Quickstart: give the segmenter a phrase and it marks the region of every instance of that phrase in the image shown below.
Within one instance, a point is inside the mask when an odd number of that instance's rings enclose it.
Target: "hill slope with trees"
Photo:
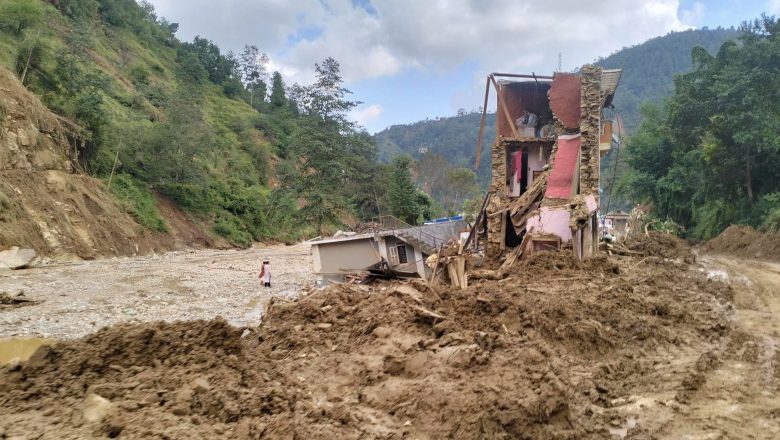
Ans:
[[[775,232],[780,229],[780,98],[780,25],[775,18],[764,17],[742,26],[743,35],[736,41],[727,41],[714,53],[699,47],[692,52],[693,71],[675,78],[674,94],[662,107],[650,104],[643,107],[644,119],[637,133],[627,144],[626,159],[629,169],[621,180],[621,189],[630,199],[652,204],[655,216],[662,220],[671,220],[683,227],[687,236],[697,239],[708,239],[717,235],[731,224],[745,224]]]
[[[739,32],[733,28],[725,29],[721,28],[711,29],[704,28],[671,33],[651,39],[641,44],[622,49],[596,62],[600,66],[610,69],[624,69],[613,103],[614,107],[623,117],[628,132],[632,134],[643,118],[639,110],[642,103],[647,102],[659,103],[665,98],[671,95],[674,89],[673,79],[675,75],[688,72],[692,70],[691,51],[696,47],[701,47],[710,52],[716,51],[725,41],[737,38]]]
[[[268,57],[249,41],[240,53],[223,52],[216,44],[201,36],[188,43],[175,37],[179,25],[157,16],[151,4],[129,0],[5,0],[0,3],[0,64],[17,74],[18,79],[67,125],[73,127],[73,159],[79,171],[100,178],[143,229],[165,233],[170,228],[160,215],[159,199],[161,195],[234,244],[247,245],[254,240],[293,240],[339,227],[344,223],[391,212],[386,193],[378,185],[390,177],[391,167],[377,162],[375,144],[362,128],[346,120],[346,114],[355,104],[342,84],[337,60],[327,59],[316,65],[317,80],[312,85],[286,84],[279,72],[267,72]]]

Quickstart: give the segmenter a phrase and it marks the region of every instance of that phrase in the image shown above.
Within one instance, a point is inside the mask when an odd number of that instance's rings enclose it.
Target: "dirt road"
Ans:
[[[663,438],[717,439],[749,438],[756,439],[780,439],[780,352],[777,347],[780,342],[780,264],[754,261],[721,256],[704,257],[703,264],[712,270],[711,275],[726,277],[734,288],[735,295],[734,330],[728,343],[714,351],[713,364],[702,386],[690,396],[690,401],[685,411],[675,418],[660,432]]]
[[[236,326],[253,326],[259,324],[264,302],[271,296],[293,296],[304,283],[313,281],[310,248],[306,243],[293,246],[256,247],[248,250],[203,250],[138,257],[116,258],[51,265],[22,271],[0,272],[0,291],[15,295],[22,291],[28,297],[40,303],[0,312],[0,338],[14,336],[33,336],[69,339],[83,336],[105,326],[128,321],[166,321],[208,319],[221,316]],[[273,278],[272,289],[263,289],[257,279],[260,260],[265,257],[271,260]]]

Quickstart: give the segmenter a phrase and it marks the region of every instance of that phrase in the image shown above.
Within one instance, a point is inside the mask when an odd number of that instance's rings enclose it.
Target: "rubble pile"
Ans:
[[[759,232],[748,226],[733,225],[729,227],[717,237],[711,240],[704,245],[704,249],[709,252],[736,256],[745,258],[775,261],[780,261],[780,234]]]
[[[639,264],[636,257],[602,257],[581,261],[568,254],[539,253],[516,263],[501,280],[471,280],[466,290],[415,282],[380,281],[370,286],[342,285],[310,290],[296,300],[271,300],[262,325],[257,328],[232,328],[224,320],[126,325],[105,328],[85,338],[40,349],[28,362],[7,366],[0,378],[0,436],[159,438],[379,438],[553,438],[560,439],[607,438],[620,417],[612,402],[645,388],[678,387],[695,365],[676,358],[673,370],[650,354],[667,348],[695,350],[728,333],[728,323],[720,305],[730,299],[730,288],[682,265],[659,258]]]

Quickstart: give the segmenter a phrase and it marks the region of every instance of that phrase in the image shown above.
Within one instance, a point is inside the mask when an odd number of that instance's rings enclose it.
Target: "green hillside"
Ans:
[[[727,29],[720,28],[714,29],[704,29],[675,32],[649,40],[641,44],[623,49],[597,61],[598,65],[611,69],[624,69],[613,103],[615,109],[623,115],[626,128],[632,134],[641,121],[640,105],[645,102],[659,103],[673,93],[673,76],[692,70],[691,52],[694,47],[701,46],[709,52],[716,52],[724,41],[737,38],[739,32],[733,28]]]
[[[128,206],[128,210],[146,228],[164,231],[166,227],[155,206],[153,195],[158,192],[212,226],[215,232],[242,246],[259,239],[292,240],[355,218],[376,215],[387,205],[383,198],[355,196],[373,192],[375,180],[364,177],[390,171],[377,165],[374,146],[363,130],[346,120],[345,113],[355,106],[342,86],[337,61],[329,59],[317,65],[317,84],[287,87],[280,74],[265,71],[268,60],[250,41],[240,54],[226,53],[206,38],[197,37],[189,43],[175,37],[178,25],[156,15],[151,4],[129,0],[1,0],[0,5],[0,64],[9,69],[73,130],[72,148],[78,153],[79,168],[92,175],[112,181],[111,191]],[[325,158],[307,147],[315,145],[330,153]]]
[[[402,125],[394,125],[374,135],[379,152],[379,159],[388,162],[395,156],[401,154],[407,154],[419,159],[426,151],[440,155],[446,158],[453,166],[473,168],[475,163],[476,145],[479,132],[481,113],[472,112],[456,116],[439,118]],[[490,147],[495,137],[495,114],[487,114],[480,169],[476,172],[480,182],[487,183],[490,178]]]

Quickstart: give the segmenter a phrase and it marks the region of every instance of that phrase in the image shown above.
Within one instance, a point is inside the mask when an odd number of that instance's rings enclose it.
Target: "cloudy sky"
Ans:
[[[188,41],[198,34],[216,42],[224,50],[239,51],[246,44],[254,44],[270,56],[272,68],[281,71],[287,83],[308,83],[312,80],[314,63],[331,55],[341,63],[343,76],[355,99],[364,103],[351,115],[373,133],[390,125],[455,114],[458,108],[474,109],[480,106],[487,72],[503,71],[548,74],[557,68],[560,54],[562,70],[570,70],[620,49],[672,31],[698,27],[728,27],[759,16],[763,12],[780,14],[780,0],[534,0],[150,0],[160,16],[180,24],[179,37]]]

